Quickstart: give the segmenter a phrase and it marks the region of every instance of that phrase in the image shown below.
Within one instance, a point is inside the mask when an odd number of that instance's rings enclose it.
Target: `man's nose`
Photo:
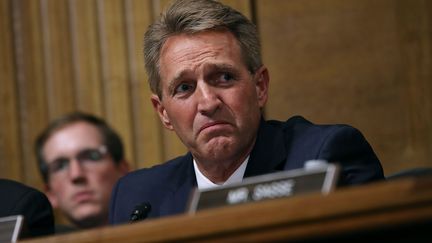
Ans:
[[[222,102],[221,100],[217,89],[203,82],[204,83],[200,85],[199,84],[197,88],[198,104],[198,111],[203,114],[209,116],[210,116],[219,109],[220,106]]]
[[[85,173],[84,169],[82,165],[78,160],[74,158],[75,159],[71,159],[69,163],[68,174],[70,179],[74,182],[79,182],[83,180]]]

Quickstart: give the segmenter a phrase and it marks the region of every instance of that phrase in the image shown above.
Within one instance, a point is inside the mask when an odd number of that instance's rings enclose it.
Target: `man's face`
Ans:
[[[261,113],[260,109],[264,106],[267,100],[268,75],[266,67],[259,68],[254,75],[250,73],[242,59],[240,47],[236,39],[229,31],[209,31],[191,35],[181,34],[168,38],[161,51],[160,68],[162,98],[152,95],[152,102],[166,128],[174,130],[196,159],[201,162],[210,163],[221,161],[229,161],[243,159],[253,146],[259,124]]]
[[[46,193],[54,208],[60,208],[72,222],[82,227],[88,227],[106,224],[108,219],[108,206],[113,186],[118,179],[128,171],[128,164],[124,161],[116,165],[109,153],[104,153],[104,148],[99,130],[93,125],[83,122],[78,122],[66,126],[57,131],[48,139],[43,148],[43,154],[49,168],[54,169],[53,165],[57,164],[56,171],[50,171],[48,184],[46,188]],[[68,163],[61,163],[68,160]],[[99,153],[95,152],[99,149]]]

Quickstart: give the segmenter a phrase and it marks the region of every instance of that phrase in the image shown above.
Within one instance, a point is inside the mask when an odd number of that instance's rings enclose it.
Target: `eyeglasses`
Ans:
[[[102,146],[98,148],[92,148],[84,149],[77,153],[75,160],[79,162],[81,166],[86,168],[91,166],[92,164],[96,164],[100,162],[105,157],[108,152],[105,146]],[[49,174],[60,174],[65,172],[69,169],[71,158],[64,157],[60,157],[49,163],[47,163],[47,167]]]

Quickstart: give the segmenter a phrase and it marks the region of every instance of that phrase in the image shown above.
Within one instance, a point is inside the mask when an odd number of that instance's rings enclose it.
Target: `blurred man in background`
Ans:
[[[35,147],[39,168],[45,183],[45,192],[53,207],[59,209],[75,228],[88,228],[106,225],[108,221],[108,208],[113,186],[119,178],[128,172],[129,168],[128,164],[124,157],[123,145],[120,137],[105,121],[90,114],[75,112],[58,118],[49,124],[36,140]]]

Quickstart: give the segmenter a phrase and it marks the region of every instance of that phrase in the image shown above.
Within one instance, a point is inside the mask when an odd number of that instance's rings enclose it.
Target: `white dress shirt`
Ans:
[[[248,162],[249,158],[249,155],[242,163],[226,181],[220,184],[216,184],[211,181],[202,173],[198,167],[197,163],[194,158],[193,160],[195,173],[198,187],[199,190],[213,188],[218,186],[231,184],[234,183],[241,182],[243,178]]]

